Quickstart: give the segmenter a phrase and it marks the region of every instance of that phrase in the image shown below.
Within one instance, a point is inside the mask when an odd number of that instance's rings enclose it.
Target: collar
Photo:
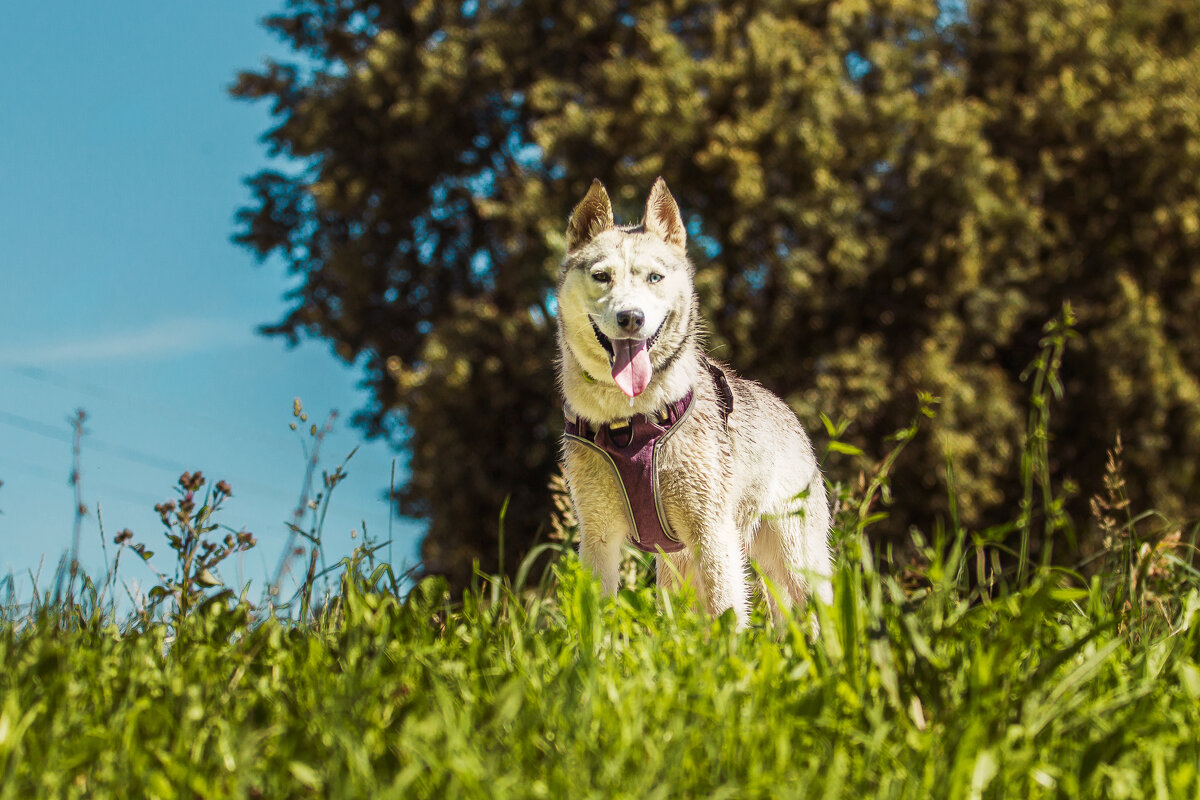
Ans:
[[[612,423],[606,424],[599,429],[593,430],[586,421],[577,416],[573,417],[568,413],[565,402],[563,406],[564,417],[567,424],[567,433],[593,441],[599,430],[622,432],[633,428],[639,423],[652,425],[662,433],[666,433],[684,417],[693,400],[694,390],[690,389],[682,399],[669,404],[651,417],[641,414]],[[734,397],[726,372],[726,368],[704,356],[704,365],[713,379],[718,402],[721,412],[723,422],[727,425],[734,406]],[[596,379],[581,368],[582,377],[589,383],[595,383]]]
[[[633,439],[646,440],[643,444],[652,446],[655,441],[674,427],[687,413],[693,401],[694,391],[689,389],[688,393],[682,398],[651,415],[639,414],[597,427],[593,426],[581,417],[569,415],[564,405],[564,415],[567,433],[595,442],[598,434],[603,433],[615,442],[625,441],[620,447],[629,447]]]

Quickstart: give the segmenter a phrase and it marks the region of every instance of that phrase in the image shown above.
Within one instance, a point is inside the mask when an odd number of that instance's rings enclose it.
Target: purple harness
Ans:
[[[664,552],[673,553],[683,549],[684,543],[672,533],[661,503],[655,462],[658,446],[665,441],[691,410],[693,392],[689,391],[685,397],[668,406],[664,414],[655,417],[639,414],[617,423],[602,426],[595,430],[583,419],[566,417],[566,437],[579,442],[603,454],[616,471],[626,502],[626,509],[633,527],[633,545],[646,553]]]
[[[577,417],[566,417],[565,436],[597,451],[612,465],[620,482],[633,532],[633,545],[644,552],[678,552],[686,545],[671,532],[661,503],[656,460],[659,445],[668,438],[691,411],[694,393],[690,389],[685,397],[667,406],[664,412],[653,417],[640,414],[628,419],[593,430],[587,422]],[[705,357],[704,364],[713,379],[715,391],[723,421],[727,424],[735,403],[725,367]]]

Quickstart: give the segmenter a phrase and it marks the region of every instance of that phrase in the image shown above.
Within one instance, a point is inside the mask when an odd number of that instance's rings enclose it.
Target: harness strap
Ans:
[[[656,446],[667,438],[690,411],[694,394],[690,390],[685,397],[669,405],[662,413],[654,415],[639,414],[627,419],[594,429],[580,417],[566,417],[566,437],[586,445],[604,456],[613,469],[618,481],[632,528],[632,544],[645,552],[678,552],[685,544],[671,530],[661,503],[656,466]]]
[[[733,410],[734,402],[734,396],[724,369],[719,365],[705,357],[704,362],[714,380],[717,397],[721,408],[723,421],[728,425],[728,419]]]
[[[591,448],[604,456],[612,467],[618,480],[632,527],[634,546],[648,553],[680,551],[685,544],[671,532],[662,506],[655,460],[657,446],[670,435],[678,424],[690,411],[694,394],[691,390],[684,398],[668,405],[662,412],[652,415],[641,414],[593,429],[583,418],[564,415],[566,436]],[[723,422],[727,427],[734,405],[734,396],[727,376],[722,366],[705,358],[704,363],[712,378]]]

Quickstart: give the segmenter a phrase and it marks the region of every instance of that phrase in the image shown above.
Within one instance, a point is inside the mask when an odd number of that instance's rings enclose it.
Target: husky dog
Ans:
[[[598,575],[607,594],[617,592],[622,545],[627,542],[657,555],[657,585],[668,590],[682,580],[692,583],[711,615],[733,608],[741,626],[750,612],[746,562],[751,558],[778,591],[765,593],[775,618],[813,592],[830,602],[829,508],[812,444],[792,410],[772,393],[707,357],[700,347],[701,323],[682,215],[661,177],[651,189],[642,224],[616,227],[607,191],[597,180],[574,210],[567,227],[567,253],[557,280],[558,379],[567,420],[562,452],[565,477],[581,528],[580,560]]]

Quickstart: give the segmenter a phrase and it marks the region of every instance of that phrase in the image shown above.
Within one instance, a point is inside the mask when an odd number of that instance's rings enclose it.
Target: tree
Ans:
[[[1054,473],[1080,482],[1083,496],[1099,485],[1105,447],[1123,430],[1133,499],[1176,513],[1194,513],[1200,436],[1200,282],[1200,118],[1200,29],[1181,0],[1031,0],[938,7],[922,0],[715,2],[685,0],[449,3],[289,0],[286,11],[266,20],[303,58],[241,75],[233,91],[245,99],[270,99],[279,124],[265,135],[272,154],[289,157],[296,171],[265,170],[250,180],[255,205],[240,212],[239,240],[263,256],[280,253],[300,280],[291,312],[267,333],[330,339],[345,360],[362,359],[375,401],[356,418],[371,435],[388,435],[413,453],[400,509],[432,520],[423,548],[430,569],[465,582],[473,558],[496,568],[500,509],[507,497],[506,564],[513,565],[544,523],[561,419],[552,380],[552,279],[562,253],[565,216],[595,176],[612,188],[619,218],[635,219],[638,199],[661,173],[684,208],[713,350],[788,399],[811,429],[820,411],[854,420],[854,442],[873,454],[914,414],[919,389],[944,398],[931,433],[908,452],[894,491],[893,535],[946,511],[945,463],[954,462],[961,519],[974,527],[1012,517],[1026,391],[1019,375],[1036,352],[1042,324],[1069,298],[1080,312],[1082,339],[1067,357],[1066,394],[1054,418]]]

